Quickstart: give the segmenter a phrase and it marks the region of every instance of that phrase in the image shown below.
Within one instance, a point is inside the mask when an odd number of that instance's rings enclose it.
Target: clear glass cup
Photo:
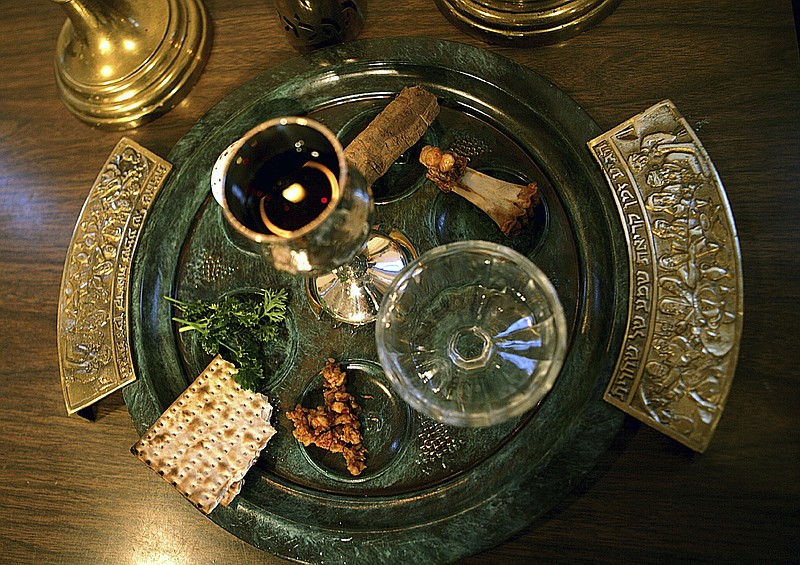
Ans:
[[[393,387],[412,408],[446,424],[462,426],[489,426],[516,417],[535,407],[551,389],[562,367],[567,348],[567,325],[563,310],[553,286],[543,272],[524,256],[502,245],[481,241],[463,241],[437,247],[421,255],[394,279],[381,304],[376,325],[376,342],[380,361]]]

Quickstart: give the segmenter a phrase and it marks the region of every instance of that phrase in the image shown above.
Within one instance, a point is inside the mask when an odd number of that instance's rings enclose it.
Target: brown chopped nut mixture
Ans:
[[[361,425],[357,416],[359,408],[353,395],[346,391],[346,374],[334,359],[329,358],[323,370],[323,395],[325,404],[316,408],[305,408],[298,404],[293,411],[289,411],[286,415],[294,424],[293,436],[305,446],[313,444],[334,453],[343,453],[348,471],[353,475],[359,475],[365,468],[366,451],[362,442]]]

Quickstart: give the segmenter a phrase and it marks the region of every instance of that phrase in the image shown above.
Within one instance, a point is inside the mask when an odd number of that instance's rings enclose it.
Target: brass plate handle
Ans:
[[[122,138],[114,149],[94,183],[75,227],[64,267],[58,309],[58,345],[61,382],[68,414],[75,414],[136,379],[129,346],[128,303],[131,262],[141,229],[152,204],[172,167],[169,163],[127,138]]]
[[[669,100],[665,100],[587,143],[600,164],[615,197],[628,242],[630,273],[630,291],[627,330],[614,374],[604,395],[605,400],[700,453],[707,448],[724,408],[737,363],[743,316],[743,290],[740,251],[731,209],[716,170],[694,131]]]

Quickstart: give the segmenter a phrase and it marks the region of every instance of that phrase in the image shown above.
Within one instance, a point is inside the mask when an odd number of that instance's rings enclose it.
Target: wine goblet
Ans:
[[[310,118],[289,116],[272,119],[256,126],[228,147],[218,158],[212,171],[212,193],[222,207],[224,217],[235,232],[259,248],[277,269],[307,276],[308,295],[315,309],[327,312],[337,321],[357,325],[373,321],[385,291],[394,277],[414,257],[413,249],[403,239],[379,227],[373,228],[374,204],[370,187],[360,172],[348,163],[340,142],[326,126]]]
[[[524,256],[505,246],[483,241],[460,241],[433,248],[417,258],[395,279],[385,295],[376,324],[376,343],[380,361],[393,387],[412,408],[444,423],[462,426],[484,426],[496,424],[520,415],[535,407],[551,389],[564,361],[567,347],[566,320],[555,290],[543,272]]]

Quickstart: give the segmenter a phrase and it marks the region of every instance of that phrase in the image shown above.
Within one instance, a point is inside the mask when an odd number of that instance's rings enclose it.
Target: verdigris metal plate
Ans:
[[[188,300],[278,286],[289,288],[291,314],[265,391],[277,408],[272,421],[278,431],[229,508],[218,507],[210,517],[232,533],[262,549],[289,559],[315,563],[372,562],[448,562],[500,543],[553,507],[595,464],[621,426],[623,414],[601,400],[620,351],[628,307],[628,264],[626,243],[610,190],[585,144],[602,131],[571,99],[536,73],[484,50],[434,39],[368,40],[323,50],[272,69],[225,98],[192,128],[167,158],[175,166],[144,227],[132,268],[131,337],[138,380],[123,392],[136,428],[143,433],[208,362],[191,340],[177,334],[165,294]],[[373,325],[350,329],[314,315],[306,299],[303,280],[273,270],[232,236],[209,192],[211,168],[220,151],[255,124],[280,115],[308,115],[328,125],[346,144],[402,87],[419,83],[438,97],[443,111],[422,141],[469,154],[473,168],[510,179],[539,182],[543,201],[530,228],[507,240],[487,217],[456,196],[437,192],[416,160],[419,145],[398,161],[376,185],[379,221],[403,230],[422,252],[440,243],[469,238],[499,241],[527,255],[550,276],[564,305],[571,329],[570,348],[563,371],[551,392],[537,409],[507,424],[477,430],[446,427],[410,411],[393,393],[376,362]],[[313,402],[319,372],[328,356],[344,362],[352,380],[350,390],[361,400],[368,467],[362,477],[349,477],[335,458],[304,448],[293,438],[285,410]]]

